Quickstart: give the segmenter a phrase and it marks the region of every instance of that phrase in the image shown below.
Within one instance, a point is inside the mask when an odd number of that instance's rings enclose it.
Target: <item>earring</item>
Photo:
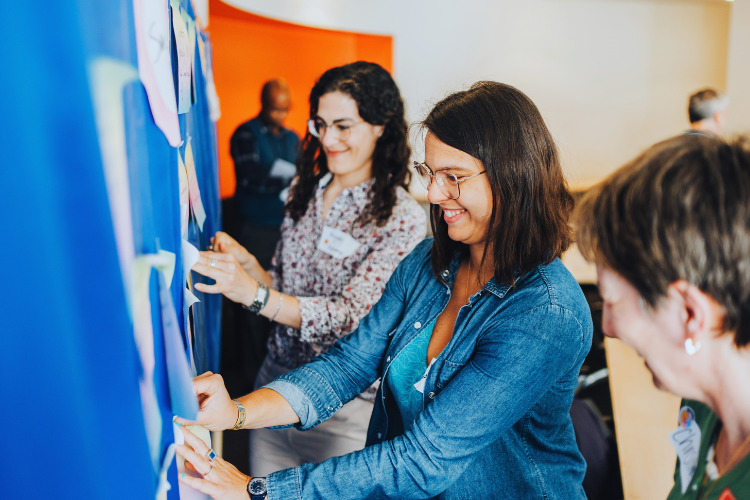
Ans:
[[[689,338],[685,340],[685,350],[688,355],[692,356],[696,354],[701,348],[701,343],[697,341],[694,345],[692,339]]]

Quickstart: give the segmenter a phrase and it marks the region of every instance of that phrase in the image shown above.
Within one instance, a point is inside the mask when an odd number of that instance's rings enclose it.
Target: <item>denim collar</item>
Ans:
[[[444,269],[441,274],[447,283],[449,288],[452,288],[461,262],[462,253],[458,252],[453,257],[447,269]],[[504,282],[498,283],[493,276],[482,289],[494,294],[499,298],[503,298],[511,287],[509,283]]]

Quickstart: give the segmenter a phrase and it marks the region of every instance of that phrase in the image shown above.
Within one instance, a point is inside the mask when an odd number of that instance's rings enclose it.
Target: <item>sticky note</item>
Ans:
[[[123,88],[129,83],[137,80],[138,76],[136,69],[127,63],[109,58],[95,58],[89,67],[89,76],[95,115],[95,120],[110,210],[125,293],[129,313],[132,318],[132,291],[133,267],[135,259],[135,247],[133,231],[124,115]]]
[[[172,147],[177,147],[181,141],[172,71],[168,6],[167,0],[133,0],[133,7],[138,63],[138,73],[147,93],[149,103],[155,123],[162,131]]]
[[[163,276],[159,276],[159,293],[166,359],[171,407],[174,413],[189,420],[195,420],[198,412],[198,401],[193,387],[191,370],[186,355],[186,347],[183,342],[183,337],[179,328],[172,298]]]
[[[209,496],[182,483],[179,484],[180,500],[210,500]],[[211,448],[211,439],[210,432],[202,426],[194,425],[184,427],[197,436],[205,443],[208,448]],[[178,474],[182,473],[193,477],[202,478],[202,476],[198,473],[186,468],[184,458],[178,455],[177,458],[177,464]],[[175,438],[175,444],[179,445],[184,444],[184,436],[179,428],[173,423],[174,434]]]
[[[178,62],[177,67],[178,88],[177,99],[177,108],[178,114],[186,113],[190,110],[191,104],[191,67],[190,44],[187,26],[180,13],[180,7],[172,3],[172,22]]]
[[[194,158],[191,146],[191,139],[188,138],[185,150],[185,165],[188,179],[189,195],[192,212],[201,231],[203,231],[203,227],[206,217],[205,209],[202,203],[199,185],[196,173]]]

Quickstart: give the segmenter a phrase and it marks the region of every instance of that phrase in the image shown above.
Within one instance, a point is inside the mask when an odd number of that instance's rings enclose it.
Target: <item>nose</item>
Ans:
[[[428,201],[432,204],[439,204],[440,202],[450,200],[440,189],[437,184],[437,180],[435,178],[431,178],[430,184],[428,188]]]
[[[338,135],[333,132],[330,127],[326,128],[323,134],[320,138],[320,142],[322,143],[325,148],[330,148],[340,142]]]

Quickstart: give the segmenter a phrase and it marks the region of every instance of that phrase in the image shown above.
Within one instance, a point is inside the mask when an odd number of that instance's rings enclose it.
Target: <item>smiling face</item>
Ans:
[[[357,103],[350,95],[337,91],[325,94],[319,99],[317,116],[328,126],[326,132],[320,139],[322,148],[327,157],[328,169],[335,175],[349,180],[348,184],[363,182],[371,177],[372,156],[378,139],[383,132],[385,126],[368,124],[360,117]]]
[[[484,244],[488,236],[493,204],[493,196],[487,175],[480,175],[464,182],[460,180],[485,170],[482,162],[470,155],[445,144],[429,131],[425,139],[425,164],[435,173],[444,170],[450,171],[459,179],[460,195],[458,199],[452,200],[442,193],[436,182],[432,182],[428,191],[428,202],[441,206],[443,217],[448,226],[448,234],[451,239],[469,245]]]
[[[602,329],[607,336],[619,339],[632,348],[645,360],[646,366],[651,372],[655,386],[686,398],[699,399],[699,394],[695,393],[696,382],[693,378],[696,358],[689,356],[685,350],[685,339],[686,325],[689,321],[685,300],[676,288],[670,287],[666,296],[653,311],[646,306],[637,290],[619,274],[609,268],[597,266],[598,283],[603,302]]]

